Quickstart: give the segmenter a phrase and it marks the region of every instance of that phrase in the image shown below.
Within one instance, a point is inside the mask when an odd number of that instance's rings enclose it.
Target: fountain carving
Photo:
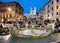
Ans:
[[[31,32],[34,33],[34,26],[32,24],[32,27]]]

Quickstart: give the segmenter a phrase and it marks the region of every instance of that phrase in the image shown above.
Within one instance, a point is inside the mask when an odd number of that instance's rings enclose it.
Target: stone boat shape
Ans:
[[[3,40],[7,41],[10,37],[11,36],[11,32],[8,27],[4,26],[4,28],[1,23],[0,28],[0,39]]]
[[[25,30],[20,31],[18,30],[17,32],[17,29],[14,33],[15,36],[22,38],[34,39],[38,39],[44,37],[45,37],[51,34],[51,31],[45,32],[47,31],[35,29],[27,29]]]
[[[2,35],[4,36],[0,35],[0,39],[7,41],[10,37],[12,35],[10,34],[6,35]]]

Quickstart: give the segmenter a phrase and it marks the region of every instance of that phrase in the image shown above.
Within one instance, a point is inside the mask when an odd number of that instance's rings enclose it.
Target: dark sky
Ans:
[[[1,0],[4,2],[10,2],[15,1],[19,3],[24,9],[24,13],[29,12],[30,11],[30,7],[34,8],[34,5],[36,7],[37,11],[37,12],[41,9],[39,8],[43,8],[44,5],[50,1],[51,0]]]

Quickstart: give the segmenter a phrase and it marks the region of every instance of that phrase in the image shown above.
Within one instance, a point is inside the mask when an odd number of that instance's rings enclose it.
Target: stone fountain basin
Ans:
[[[40,30],[34,29],[34,32],[30,32],[32,31],[28,29],[21,31],[19,31],[19,34],[26,35],[34,36],[38,36],[48,33],[46,31],[42,30]]]
[[[19,34],[15,35],[15,36],[19,38],[31,39],[40,39],[47,36],[51,34],[51,32],[47,32],[43,30],[34,29],[34,33],[33,31],[32,33],[30,29],[25,29],[27,30],[24,30],[17,32]]]

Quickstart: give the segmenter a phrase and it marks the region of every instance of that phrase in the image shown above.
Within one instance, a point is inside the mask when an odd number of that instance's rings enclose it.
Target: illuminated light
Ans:
[[[9,22],[9,19],[8,20]]]
[[[2,18],[2,23],[4,21]]]
[[[58,10],[60,11],[60,6]]]
[[[11,8],[8,8],[8,11],[11,11]]]
[[[32,27],[33,28],[34,28],[33,24]]]
[[[19,16],[20,18],[22,17],[20,16]]]

